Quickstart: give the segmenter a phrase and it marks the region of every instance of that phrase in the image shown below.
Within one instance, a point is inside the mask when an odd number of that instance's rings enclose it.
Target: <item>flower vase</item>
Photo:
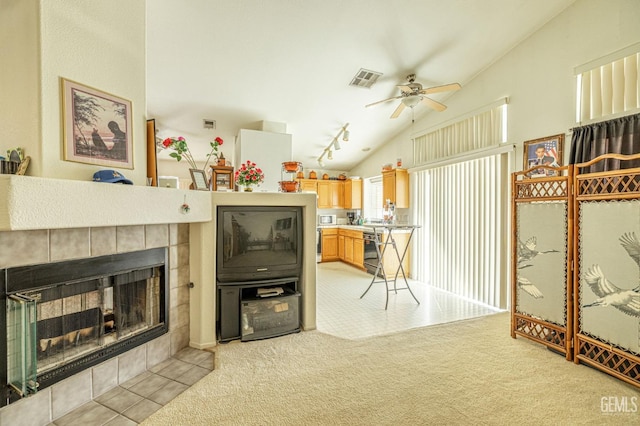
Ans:
[[[253,187],[249,185],[248,185],[244,187],[244,192],[253,192]]]

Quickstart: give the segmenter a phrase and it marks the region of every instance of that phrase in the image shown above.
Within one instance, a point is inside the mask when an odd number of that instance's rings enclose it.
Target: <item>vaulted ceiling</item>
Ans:
[[[400,101],[389,101],[367,109],[365,105],[401,94],[396,85],[406,83],[406,75],[416,73],[416,81],[427,87],[459,82],[464,90],[465,84],[576,0],[186,0],[154,0],[147,3],[147,117],[156,119],[159,137],[183,136],[189,140],[197,157],[207,153],[208,142],[219,136],[225,139],[227,156],[231,151],[231,145],[240,128],[255,128],[260,121],[285,123],[294,143],[293,160],[317,168],[316,159],[345,123],[349,123],[350,138],[324,167],[333,170],[349,170],[373,150],[411,125],[412,110],[408,107],[395,119],[389,119]],[[383,73],[370,89],[349,86],[350,82],[361,68]],[[438,113],[420,103],[413,110],[415,119]],[[456,96],[456,92],[442,92],[429,96],[445,104],[448,96]],[[204,129],[203,119],[216,120],[216,129]]]

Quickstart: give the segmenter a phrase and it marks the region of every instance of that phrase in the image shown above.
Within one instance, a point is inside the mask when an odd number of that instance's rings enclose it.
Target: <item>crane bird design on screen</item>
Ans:
[[[625,314],[636,318],[640,318],[640,286],[637,282],[630,285],[636,285],[631,289],[626,289],[618,287],[609,281],[605,276],[599,265],[595,264],[585,272],[584,278],[586,282],[598,298],[594,302],[582,305],[584,308],[591,307],[603,307],[612,306]],[[634,231],[629,233],[624,233],[619,239],[621,245],[640,268],[640,243]]]
[[[553,249],[541,251],[542,250],[537,250],[537,236],[532,236],[523,243],[521,240],[518,240],[517,259],[517,269],[522,269],[533,266],[530,262],[540,254],[557,253],[560,251]],[[518,272],[517,277],[517,286],[528,294],[537,299],[544,297],[542,292],[528,279]]]

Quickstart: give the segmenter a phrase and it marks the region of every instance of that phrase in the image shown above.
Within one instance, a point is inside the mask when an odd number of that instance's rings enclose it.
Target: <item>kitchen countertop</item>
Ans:
[[[410,232],[412,227],[419,227],[418,225],[402,224],[366,224],[362,225],[318,225],[317,228],[320,229],[342,229],[369,232],[373,231],[373,228],[380,229],[397,231],[398,232]]]

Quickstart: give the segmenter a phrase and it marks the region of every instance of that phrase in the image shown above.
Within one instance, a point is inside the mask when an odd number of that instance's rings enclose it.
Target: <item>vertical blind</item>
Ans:
[[[579,97],[578,104],[579,111],[577,115],[580,122],[586,122],[617,114],[635,110],[640,108],[640,53],[635,53],[591,69],[578,74],[578,93]]]
[[[412,262],[414,277],[437,288],[499,308],[506,308],[506,265],[504,261],[506,250],[506,209],[508,165],[508,154],[502,153],[464,162],[412,173],[412,183],[415,220],[424,227],[415,237],[416,254],[420,261]]]
[[[500,143],[506,141],[504,121],[506,120],[506,105],[504,103],[480,113],[415,138],[414,143],[414,161],[416,165],[476,150],[495,146]]]

